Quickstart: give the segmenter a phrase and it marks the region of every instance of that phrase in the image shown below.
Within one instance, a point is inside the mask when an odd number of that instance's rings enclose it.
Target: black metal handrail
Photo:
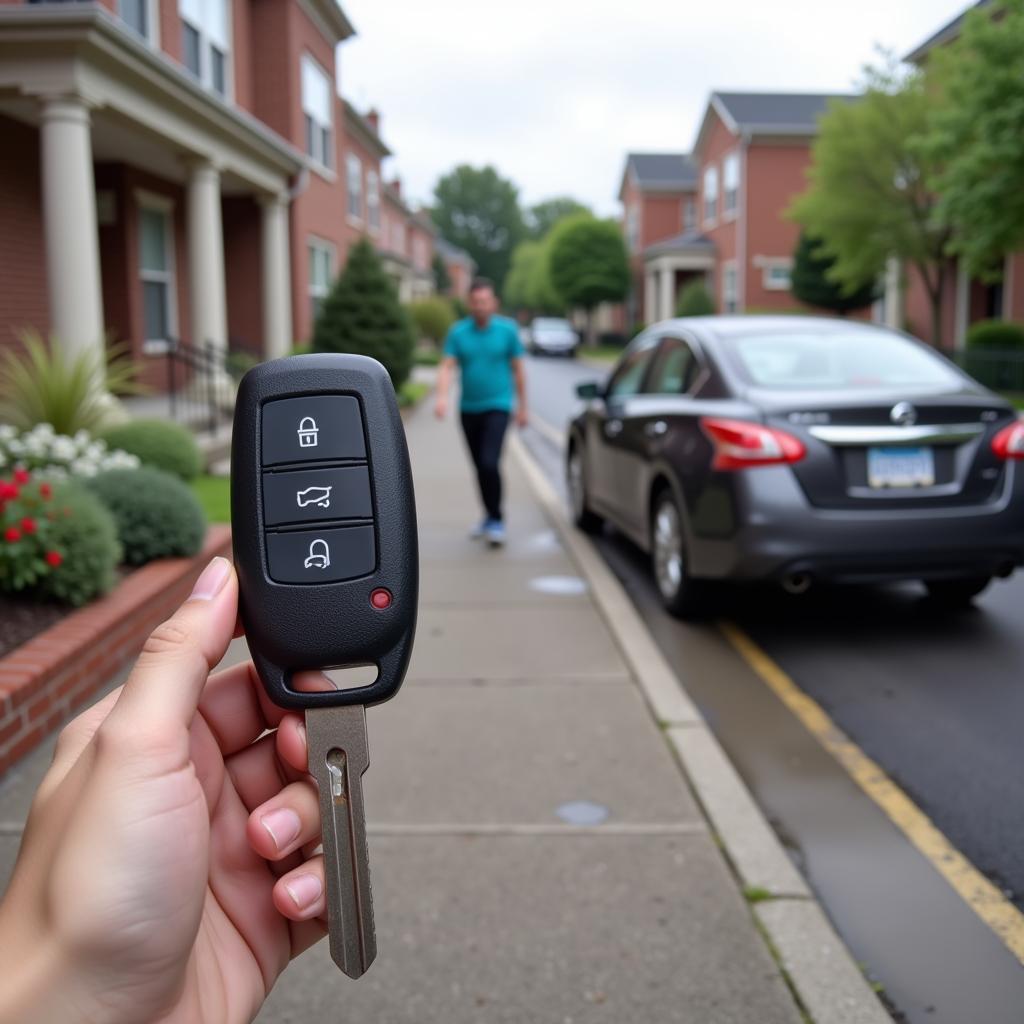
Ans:
[[[220,424],[230,420],[234,401],[231,382],[226,367],[224,350],[209,341],[196,345],[177,339],[168,339],[167,356],[168,394],[172,418],[193,427],[205,423],[205,428],[214,433]]]

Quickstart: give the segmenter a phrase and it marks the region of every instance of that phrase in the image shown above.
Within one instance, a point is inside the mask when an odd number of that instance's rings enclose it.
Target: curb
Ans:
[[[891,1019],[852,958],[698,710],[665,660],[629,597],[588,539],[570,525],[558,496],[517,435],[509,437],[510,449],[527,477],[528,484],[584,578],[657,723],[664,729],[684,775],[708,818],[743,891],[760,895],[751,911],[805,1013],[814,1021],[826,1024],[891,1024]]]
[[[213,556],[231,554],[230,527],[216,524],[209,529],[202,549],[192,558],[161,559],[136,570],[105,596],[70,614],[0,658],[0,776],[40,743],[132,659],[136,657],[149,633],[185,599],[195,579]]]

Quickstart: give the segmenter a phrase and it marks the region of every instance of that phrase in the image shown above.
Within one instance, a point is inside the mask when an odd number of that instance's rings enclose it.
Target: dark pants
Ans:
[[[461,421],[467,443],[476,471],[481,498],[488,518],[501,521],[502,485],[499,466],[502,446],[509,419],[509,413],[504,410],[491,410],[482,412],[461,414]]]

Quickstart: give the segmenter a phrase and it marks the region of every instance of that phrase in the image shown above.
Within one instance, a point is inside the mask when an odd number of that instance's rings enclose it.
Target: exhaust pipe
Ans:
[[[813,578],[810,573],[804,572],[794,572],[783,577],[782,582],[782,587],[785,592],[794,595],[800,595],[806,593],[811,587],[813,582]]]

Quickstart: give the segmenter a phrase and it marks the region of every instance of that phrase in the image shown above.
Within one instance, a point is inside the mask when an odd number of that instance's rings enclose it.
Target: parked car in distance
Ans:
[[[580,529],[593,530],[606,518],[648,553],[664,606],[683,617],[703,610],[707,581],[778,580],[789,592],[802,592],[818,582],[922,581],[936,601],[966,604],[997,576],[1006,577],[1024,562],[1024,427],[1010,403],[982,386],[922,341],[869,324],[814,317],[718,316],[671,320],[653,326],[634,339],[603,384],[582,384],[577,390],[586,407],[571,423],[565,460],[573,517]]]
[[[529,330],[529,351],[535,354],[555,354],[574,355],[579,345],[579,336],[568,320],[557,318],[535,318],[531,323]]]

